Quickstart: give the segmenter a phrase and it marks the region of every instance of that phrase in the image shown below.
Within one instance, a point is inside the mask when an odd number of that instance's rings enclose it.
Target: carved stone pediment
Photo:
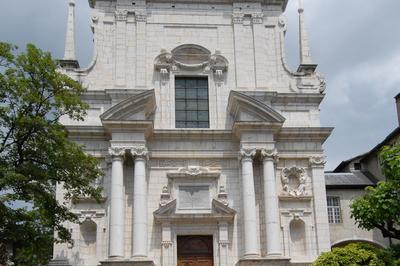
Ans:
[[[269,106],[252,97],[241,92],[235,91],[231,91],[229,96],[228,103],[228,110],[234,119],[235,122],[266,122],[279,124],[283,124],[285,118],[275,110]]]
[[[156,103],[154,90],[148,90],[141,93],[132,96],[113,106],[101,115],[100,117],[102,121],[137,121],[152,120],[152,117],[156,108]]]
[[[216,171],[211,171],[208,167],[196,166],[189,166],[185,167],[181,167],[176,171],[172,171],[168,173],[167,172],[167,177],[170,178],[216,178],[214,179],[219,178],[220,174],[220,172]]]
[[[176,199],[174,199],[162,206],[161,206],[155,211],[153,213],[154,217],[157,222],[185,223],[193,223],[194,220],[199,223],[206,222],[220,222],[222,221],[229,222],[233,221],[236,211],[225,204],[225,203],[215,199],[212,200],[212,207],[210,212],[197,212],[183,213],[177,212],[177,203]]]
[[[160,74],[166,76],[171,71],[185,70],[186,71],[205,71],[203,72],[211,71],[217,76],[222,76],[226,71],[228,67],[228,62],[226,58],[221,55],[219,51],[217,51],[213,54],[208,50],[201,46],[193,44],[185,44],[175,48],[170,53],[165,50],[161,50],[160,55],[156,57],[154,64],[156,70],[160,72]]]

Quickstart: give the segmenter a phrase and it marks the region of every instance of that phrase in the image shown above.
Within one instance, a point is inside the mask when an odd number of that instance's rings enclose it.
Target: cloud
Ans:
[[[398,125],[393,97],[400,90],[400,52],[399,48],[400,34],[397,30],[400,20],[398,13],[400,6],[400,0],[304,0],[306,23],[310,39],[311,53],[315,63],[319,64],[318,69],[328,80],[327,94],[321,106],[321,121],[323,126],[334,126],[335,130],[324,146],[328,157],[327,169],[332,169],[341,161],[359,153],[365,152],[381,140]],[[51,51],[57,59],[63,56],[64,43],[67,15],[67,0],[1,0],[0,17],[0,39],[24,46],[28,42],[33,42],[43,49]],[[77,53],[81,66],[87,66],[92,56],[92,34],[90,30],[90,9],[86,0],[78,0],[77,5]],[[298,22],[296,0],[290,0],[287,8],[288,28],[286,43],[287,60],[292,69],[296,69],[298,64]]]

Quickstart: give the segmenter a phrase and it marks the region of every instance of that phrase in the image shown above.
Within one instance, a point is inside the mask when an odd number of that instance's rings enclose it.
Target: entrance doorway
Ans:
[[[213,236],[178,236],[177,239],[178,263],[178,266],[213,266]]]

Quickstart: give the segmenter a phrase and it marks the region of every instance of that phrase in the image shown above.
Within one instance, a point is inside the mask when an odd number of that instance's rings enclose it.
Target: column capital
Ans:
[[[277,162],[279,158],[278,155],[278,153],[276,149],[267,149],[263,148],[259,150],[263,161],[272,161]]]
[[[326,157],[322,155],[318,155],[320,156],[313,156],[309,158],[309,163],[311,167],[321,167],[323,168],[326,162]]]
[[[256,149],[254,148],[242,148],[239,152],[239,160],[248,160],[252,161],[254,157],[256,154]]]
[[[123,159],[123,158],[125,155],[125,148],[123,147],[109,147],[108,151],[110,156],[114,159],[115,158],[119,158]]]
[[[148,151],[147,147],[143,145],[144,146],[140,145],[142,146],[136,146],[129,148],[129,150],[131,154],[132,155],[134,160],[148,160]]]

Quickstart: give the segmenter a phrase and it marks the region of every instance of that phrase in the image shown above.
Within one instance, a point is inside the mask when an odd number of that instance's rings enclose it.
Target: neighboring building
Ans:
[[[381,142],[368,152],[354,157],[342,162],[331,172],[325,173],[328,211],[328,218],[330,225],[330,238],[333,246],[339,246],[349,242],[354,242],[361,241],[373,243],[379,246],[388,246],[391,240],[382,236],[381,232],[377,229],[369,231],[361,230],[354,225],[354,220],[350,216],[350,205],[352,200],[364,194],[365,187],[370,186],[374,186],[379,181],[386,180],[381,170],[378,155],[382,147],[388,145],[392,145],[399,142],[400,136],[400,127],[395,129]],[[400,126],[400,94],[395,97]]]
[[[83,99],[91,105],[84,123],[63,119],[71,139],[84,146],[87,152],[99,158],[105,177],[96,184],[104,188],[104,201],[99,205],[86,197],[67,204],[78,216],[82,224],[65,224],[71,231],[75,245],[55,244],[53,264],[64,265],[222,265],[303,265],[311,262],[322,252],[330,250],[331,244],[329,230],[324,173],[325,158],[322,146],[333,129],[321,127],[319,106],[324,97],[325,81],[315,70],[317,66],[312,63],[303,18],[303,8],[299,7],[300,43],[300,67],[292,72],[285,63],[284,39],[287,25],[284,14],[288,0],[206,0],[92,0],[92,27],[94,34],[94,59],[88,68],[81,69],[75,57],[74,30],[74,0],[70,0],[68,27],[63,71],[89,88]],[[63,200],[62,186],[57,186],[57,198]]]

